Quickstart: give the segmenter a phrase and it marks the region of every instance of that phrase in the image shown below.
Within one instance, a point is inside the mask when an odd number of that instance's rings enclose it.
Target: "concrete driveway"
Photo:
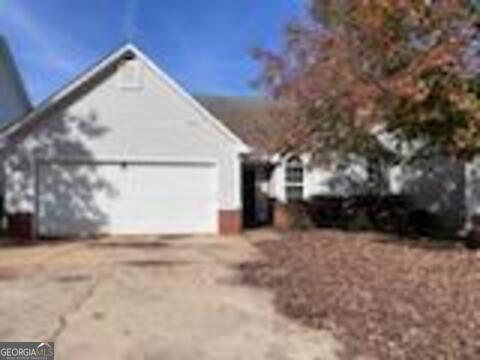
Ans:
[[[247,287],[239,283],[236,267],[240,262],[252,260],[259,255],[245,238],[197,237],[165,238],[139,237],[135,238],[114,238],[79,243],[16,249],[0,248],[0,341],[55,341],[57,359],[81,360],[86,359],[212,360],[247,359],[297,360],[336,359],[341,347],[330,334],[310,330],[292,322],[275,312],[272,302],[272,295],[263,290]]]

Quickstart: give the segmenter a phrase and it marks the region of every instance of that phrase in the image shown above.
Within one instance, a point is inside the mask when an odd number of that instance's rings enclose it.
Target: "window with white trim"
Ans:
[[[291,202],[300,201],[304,199],[304,165],[302,159],[297,156],[293,156],[287,160],[286,164],[285,181],[286,198],[287,202]]]

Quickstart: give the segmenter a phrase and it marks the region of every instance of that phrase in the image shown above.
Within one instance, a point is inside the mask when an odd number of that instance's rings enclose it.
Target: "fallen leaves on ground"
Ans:
[[[480,255],[457,247],[419,246],[423,243],[397,241],[380,234],[358,234],[330,231],[318,231],[309,233],[288,235],[281,241],[260,242],[258,246],[268,260],[264,263],[248,263],[242,265],[243,280],[250,284],[274,289],[276,296],[276,305],[281,312],[315,328],[331,330],[346,344],[345,359],[354,359],[361,355],[381,360],[394,359],[480,359]]]

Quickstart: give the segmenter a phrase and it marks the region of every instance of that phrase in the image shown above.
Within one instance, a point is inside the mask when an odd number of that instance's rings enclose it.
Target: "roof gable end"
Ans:
[[[235,145],[236,145],[241,152],[249,152],[250,148],[234,133],[218,119],[198,101],[186,91],[175,81],[167,74],[157,66],[155,62],[151,60],[148,56],[133,44],[128,44],[123,51],[127,52],[130,51],[136,55],[140,59],[158,76],[160,80],[164,82],[190,106],[194,108],[196,112],[208,121],[219,131],[231,141]]]
[[[126,44],[106,57],[101,60],[95,65],[54,94],[34,109],[21,120],[11,123],[0,130],[2,137],[7,138],[21,129],[35,121],[42,115],[46,113],[56,105],[74,93],[85,85],[93,81],[106,71],[117,64],[128,56],[133,55],[139,59],[164,83],[170,88],[182,99],[223,136],[231,142],[239,152],[244,153],[249,152],[250,148],[235,134],[191,96],[178,84],[155,64],[146,54],[133,44]]]

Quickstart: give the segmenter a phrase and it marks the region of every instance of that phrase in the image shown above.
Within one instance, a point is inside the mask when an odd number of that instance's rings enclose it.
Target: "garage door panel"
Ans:
[[[42,235],[51,236],[58,236],[74,234],[95,234],[102,233],[125,234],[162,234],[213,233],[217,231],[218,218],[217,191],[217,171],[215,166],[206,164],[120,164],[86,165],[48,164],[40,166],[39,177],[39,230]]]

